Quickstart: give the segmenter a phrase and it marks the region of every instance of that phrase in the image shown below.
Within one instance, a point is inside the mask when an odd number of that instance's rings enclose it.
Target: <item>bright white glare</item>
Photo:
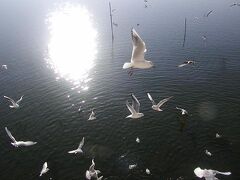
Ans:
[[[50,40],[48,46],[48,62],[50,66],[60,77],[65,79],[74,83],[74,85],[78,85],[81,83],[87,83],[85,82],[89,77],[89,73],[90,69],[94,66],[94,62],[97,51],[97,45],[96,43],[97,33],[92,24],[92,17],[86,8],[79,5],[64,4],[48,15],[47,22],[50,35]]]

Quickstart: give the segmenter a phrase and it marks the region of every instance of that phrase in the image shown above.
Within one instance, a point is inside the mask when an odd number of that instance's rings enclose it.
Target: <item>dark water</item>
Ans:
[[[112,1],[114,22],[118,23],[118,27],[114,26],[114,43],[112,44],[109,18],[108,1],[72,1],[42,0],[2,1],[0,3],[0,64],[8,64],[8,70],[1,69],[0,75],[1,91],[0,114],[1,120],[0,127],[0,164],[1,170],[0,179],[4,180],[61,179],[68,180],[85,179],[85,172],[91,164],[91,158],[95,158],[96,168],[101,170],[103,176],[107,179],[154,179],[159,180],[176,179],[180,176],[187,180],[197,179],[192,171],[197,167],[215,169],[222,171],[231,171],[233,175],[225,177],[219,176],[220,179],[236,180],[240,178],[239,168],[240,152],[240,99],[240,20],[240,7],[229,7],[235,1],[225,0],[205,0],[201,1],[183,0],[164,1],[150,0],[146,3],[140,0],[118,1]],[[73,84],[68,75],[74,71],[70,69],[83,64],[77,64],[69,69],[67,76],[55,73],[49,64],[51,50],[49,44],[53,35],[49,29],[50,24],[47,20],[52,12],[61,11],[67,4],[72,7],[85,7],[91,15],[92,26],[97,33],[96,40],[96,53],[94,53],[93,64],[85,78],[78,77],[77,84]],[[131,43],[130,30],[134,26],[144,40],[148,50],[146,54],[146,58],[153,61],[157,68],[149,70],[136,70],[131,78],[122,68],[123,63],[130,60],[132,44]],[[124,119],[129,113],[124,102],[129,99],[132,92],[136,95],[141,103],[141,110],[145,116],[137,120]],[[4,129],[6,125],[17,140],[29,140],[38,141],[37,145],[26,148],[13,148]],[[164,108],[163,112],[154,112],[151,108],[151,104],[147,97],[146,92],[150,92],[154,99],[158,100],[170,96],[175,96]],[[17,99],[24,94],[20,109],[14,110],[9,108],[4,95]],[[76,148],[83,136],[85,136],[84,155],[69,155],[68,151]],[[188,110],[190,114],[188,119],[182,119],[174,107],[179,106]],[[191,58],[197,62],[194,66],[180,68],[176,67],[187,58]],[[42,177],[38,178],[42,165],[46,160],[49,165],[50,171]],[[187,34],[185,48],[182,47],[185,16],[187,20]],[[92,108],[95,109],[97,119],[91,122],[87,121]],[[61,61],[72,63],[70,53],[62,58],[61,53]],[[76,49],[81,54],[85,52],[84,48],[88,43],[88,37],[82,49]],[[128,164],[138,164],[137,169],[129,170]],[[210,158],[204,153],[206,148],[214,155]],[[219,139],[215,138],[216,131],[224,137]],[[58,44],[72,44],[63,39]],[[145,173],[146,168],[151,169],[151,176]],[[136,136],[141,139],[140,145],[135,142]],[[213,9],[208,18],[202,16]],[[81,104],[82,112],[78,114],[78,109]],[[78,60],[82,62],[88,57],[83,57]],[[207,36],[207,41],[203,41],[202,36]],[[85,24],[81,24],[81,29],[86,28]],[[127,156],[121,158],[123,154]]]

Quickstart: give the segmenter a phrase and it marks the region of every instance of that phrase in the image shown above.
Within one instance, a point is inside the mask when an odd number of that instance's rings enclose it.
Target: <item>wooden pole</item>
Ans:
[[[112,42],[114,40],[113,27],[112,13],[111,3],[109,1],[109,6],[110,16],[111,28],[112,38]]]
[[[184,38],[182,47],[186,46],[185,45],[186,35],[186,27],[187,19],[185,17],[185,25],[184,34]]]

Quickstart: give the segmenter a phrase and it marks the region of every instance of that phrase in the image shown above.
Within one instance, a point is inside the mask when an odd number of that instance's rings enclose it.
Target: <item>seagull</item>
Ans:
[[[137,167],[137,164],[131,164],[133,165],[129,165],[129,169],[133,169]]]
[[[184,61],[183,64],[178,65],[178,67],[183,67],[189,64],[194,64],[194,61],[188,60],[189,61]]]
[[[181,110],[181,114],[184,115],[188,115],[188,112],[184,109],[177,107],[176,108],[176,109]]]
[[[163,110],[159,108],[173,97],[172,96],[164,99],[162,100],[157,104],[155,102],[151,96],[150,93],[147,93],[148,97],[152,103],[152,109],[158,111],[163,111]]]
[[[217,133],[216,134],[216,138],[221,138],[223,136]]]
[[[86,138],[83,137],[77,149],[67,152],[71,154],[73,153],[75,154],[79,153],[83,153],[82,148],[84,144],[84,139]]]
[[[143,113],[139,113],[140,104],[138,100],[134,95],[135,94],[131,94],[132,100],[132,105],[130,105],[128,101],[126,101],[126,105],[128,109],[131,113],[131,115],[129,115],[125,118],[131,118],[135,119],[143,117],[144,115]]]
[[[207,37],[203,35],[202,38],[204,41],[207,40]]]
[[[207,150],[205,150],[206,155],[211,156],[212,156],[212,153]]]
[[[42,169],[39,176],[41,176],[49,171],[49,169],[46,161],[43,165]]]
[[[10,131],[9,131],[7,127],[5,127],[5,130],[7,134],[13,142],[11,144],[16,147],[25,146],[31,146],[37,144],[37,142],[29,141],[16,141],[16,140],[12,135]]]
[[[203,16],[207,17],[214,11],[212,10],[210,11],[205,15]]]
[[[144,54],[147,50],[145,44],[145,43],[138,34],[135,29],[132,29],[131,31],[133,47],[132,53],[131,62],[128,62],[124,63],[123,68],[123,69],[132,68],[146,69],[150,68],[154,66],[152,62],[150,61],[145,60],[144,55]]]
[[[7,65],[2,65],[2,68],[7,70],[7,68],[8,70]]]
[[[88,120],[95,120],[96,119],[94,111],[92,110],[91,114],[90,115]]]
[[[216,170],[206,169],[202,169],[199,167],[197,167],[194,171],[194,172],[197,177],[202,178],[203,178],[204,176],[205,180],[217,180],[219,179],[215,177],[217,173],[218,174],[227,175],[231,175],[231,172],[220,172]]]
[[[102,173],[98,170],[95,170],[95,164],[94,159],[92,159],[92,163],[90,167],[89,166],[89,170],[87,170],[85,175],[88,180],[91,180],[92,178],[92,177],[96,179],[99,179],[98,176],[99,173]],[[102,179],[102,175],[100,178]]]
[[[138,143],[140,143],[140,140],[137,136],[136,141]]]
[[[12,103],[13,104],[8,106],[11,108],[19,108],[19,104],[22,100],[23,96],[21,96],[21,98],[15,102],[12,98],[5,96],[3,97],[6,98],[8,101]]]

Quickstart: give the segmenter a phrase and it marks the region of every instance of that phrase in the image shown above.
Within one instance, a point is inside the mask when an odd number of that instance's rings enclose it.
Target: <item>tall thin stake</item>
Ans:
[[[110,18],[111,24],[112,40],[113,41],[114,40],[113,27],[112,13],[111,3],[109,2]]]
[[[186,28],[187,24],[186,26],[187,20],[185,17],[185,24],[184,37],[182,48],[183,47],[185,46],[186,34]]]

